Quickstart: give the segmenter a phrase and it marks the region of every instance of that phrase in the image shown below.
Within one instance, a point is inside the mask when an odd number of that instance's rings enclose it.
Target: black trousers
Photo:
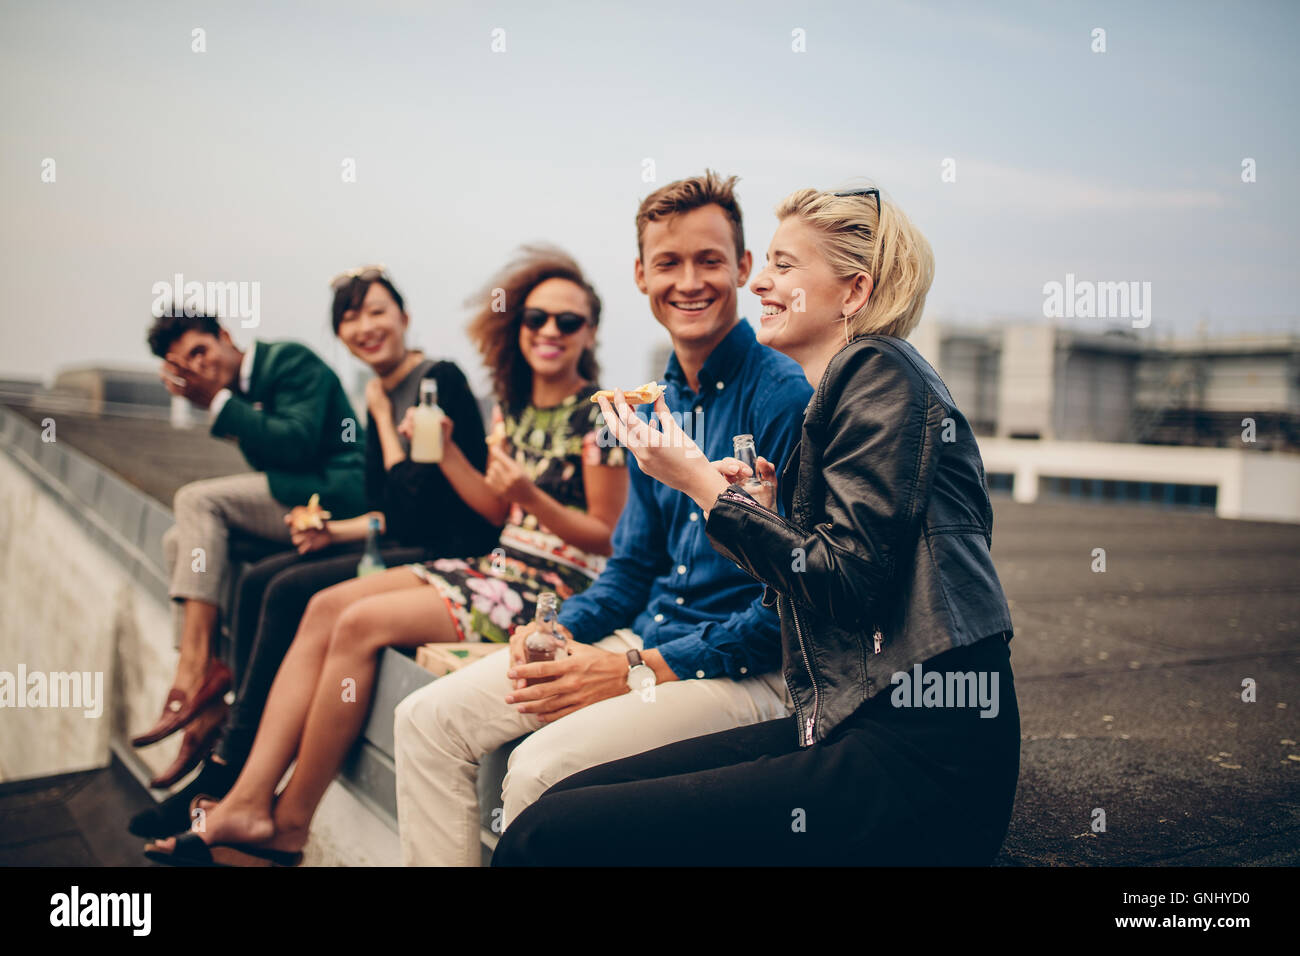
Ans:
[[[493,856],[493,866],[528,865],[672,866],[689,865],[988,865],[994,859],[1007,830],[1019,772],[1020,722],[1007,645],[999,635],[940,655],[923,664],[923,670],[972,671],[998,675],[998,714],[982,718],[977,707],[895,707],[890,687],[865,703],[827,738],[808,748],[799,747],[794,716],[687,740],[583,771],[556,784],[508,825]]]
[[[233,668],[240,685],[222,738],[216,749],[217,755],[236,770],[242,767],[250,752],[274,677],[294,638],[309,599],[319,591],[354,577],[365,542],[351,542],[304,556],[292,551],[275,554],[252,565],[240,581],[232,630]],[[430,558],[425,548],[396,546],[380,549],[385,563],[389,568]]]

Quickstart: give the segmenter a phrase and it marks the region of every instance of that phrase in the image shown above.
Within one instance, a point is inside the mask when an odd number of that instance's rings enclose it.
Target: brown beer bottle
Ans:
[[[556,660],[566,655],[565,640],[556,627],[559,604],[558,595],[554,592],[547,591],[539,593],[534,620],[539,627],[525,639],[526,663]],[[553,681],[554,677],[529,679],[529,684]]]

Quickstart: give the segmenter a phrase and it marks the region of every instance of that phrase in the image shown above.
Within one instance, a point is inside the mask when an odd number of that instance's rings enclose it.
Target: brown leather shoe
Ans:
[[[200,737],[192,728],[186,730],[180,750],[176,758],[168,768],[150,781],[150,788],[163,789],[170,787],[191,771],[210,754],[224,727],[228,709],[224,701],[219,701],[213,706],[221,711],[219,719]]]
[[[221,660],[211,659],[199,690],[188,699],[183,691],[173,687],[169,693],[162,715],[153,728],[132,739],[131,746],[142,747],[163,739],[190,722],[213,700],[224,695],[231,685],[233,676],[228,668]]]

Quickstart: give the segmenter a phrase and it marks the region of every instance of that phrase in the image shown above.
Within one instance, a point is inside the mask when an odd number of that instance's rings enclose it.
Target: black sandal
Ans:
[[[193,822],[191,812],[194,794],[213,794],[209,799],[220,800],[231,788],[237,774],[225,765],[208,761],[193,782],[159,804],[138,813],[131,819],[128,828],[132,834],[150,839],[159,839],[187,830]]]
[[[221,843],[209,845],[196,833],[189,832],[175,836],[175,850],[168,852],[146,846],[144,854],[147,858],[163,864],[181,867],[295,867],[302,862],[303,854],[299,852],[280,851],[262,847],[231,843]]]

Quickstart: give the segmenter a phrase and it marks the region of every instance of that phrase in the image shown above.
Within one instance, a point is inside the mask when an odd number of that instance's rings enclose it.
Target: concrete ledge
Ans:
[[[105,549],[142,587],[161,600],[167,601],[166,577],[162,563],[161,534],[171,523],[171,512],[91,459],[57,440],[48,443],[41,440],[39,427],[6,408],[0,406],[0,435],[11,458],[34,478],[85,530],[95,543]]]
[[[172,615],[160,542],[172,519],[170,510],[64,442],[43,443],[38,426],[0,406],[0,438],[7,455],[79,525],[89,543],[122,572],[122,577],[150,601],[151,632]],[[389,648],[381,656],[372,703],[360,740],[350,753],[331,792],[341,787],[347,797],[334,797],[334,804],[368,811],[391,835],[396,833],[393,713],[399,701],[434,678],[407,653]],[[127,662],[127,679],[114,685],[113,727],[105,743],[143,785],[170,760],[179,744],[179,736],[144,753],[128,746],[129,729],[147,718],[143,697],[165,685],[174,659],[170,633],[132,633],[129,644],[113,651]],[[495,843],[494,814],[501,806],[500,792],[513,742],[483,759],[478,784],[486,848]],[[358,856],[346,846],[343,822],[332,825],[322,821],[330,859],[345,860]],[[397,862],[391,846],[380,855],[385,862]]]

